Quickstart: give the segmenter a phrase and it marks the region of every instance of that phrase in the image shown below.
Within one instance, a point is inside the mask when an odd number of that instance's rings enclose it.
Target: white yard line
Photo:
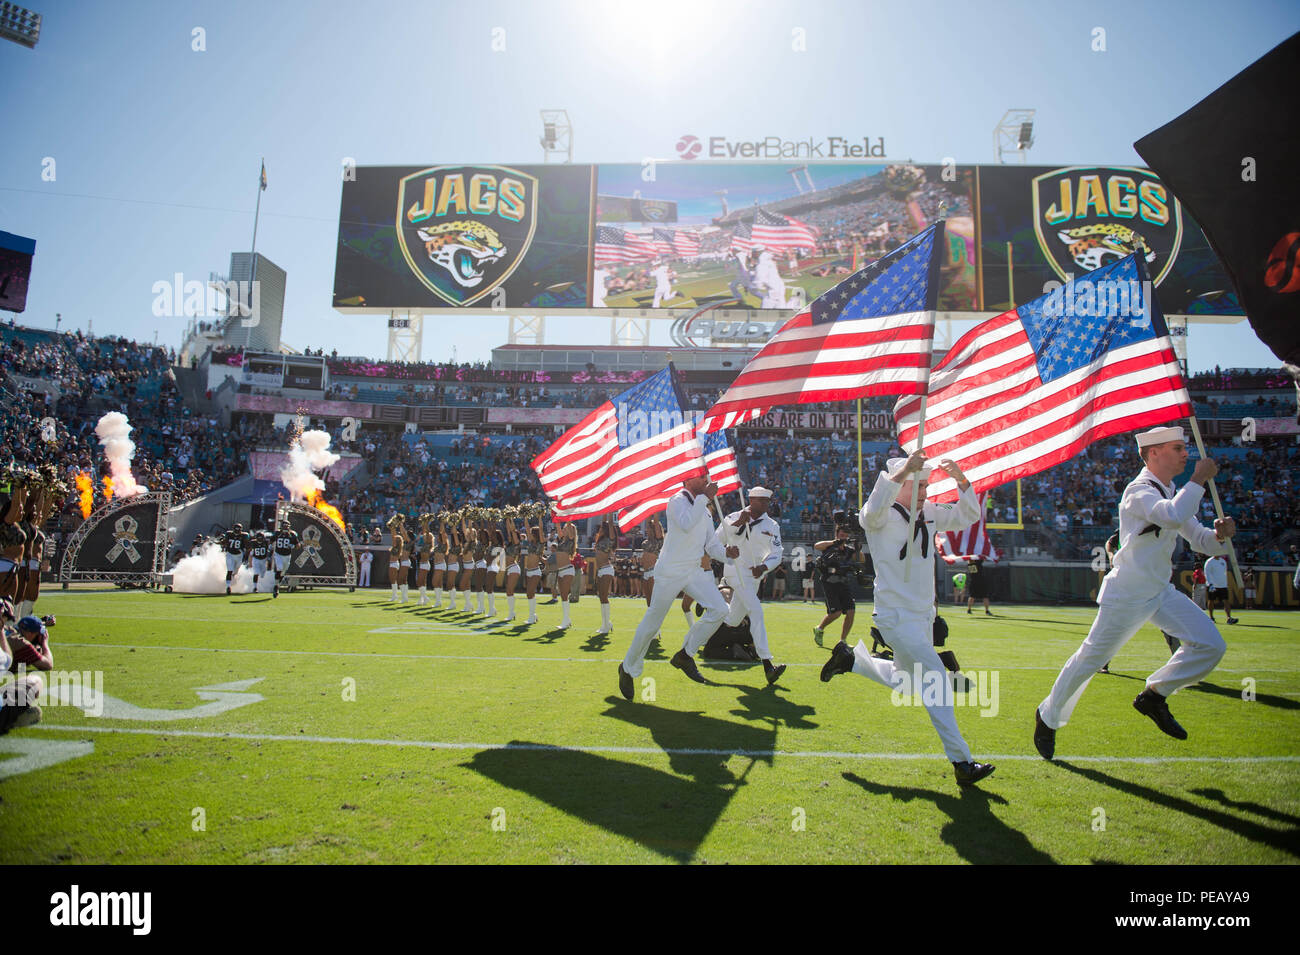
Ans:
[[[270,742],[285,742],[472,751],[503,750],[560,753],[575,752],[638,755],[695,755],[767,758],[841,759],[903,761],[944,759],[939,753],[870,753],[827,751],[803,751],[615,746],[564,746],[542,744],[459,742],[378,739],[277,734],[233,733],[211,731],[165,730],[120,727],[66,726],[39,724],[34,729],[59,732],[80,733],[88,732]],[[1280,756],[1127,757],[1113,756],[1057,756],[1056,761],[1103,763],[1162,764],[1171,763],[1218,763],[1251,764],[1300,762],[1300,755]],[[980,757],[988,760],[1011,761],[1040,761],[1039,756],[1020,754],[998,754]]]
[[[69,642],[59,641],[57,647],[149,650],[204,653],[223,653],[352,657],[478,661],[483,662],[569,662],[607,664],[615,657],[594,654],[582,657],[496,656],[404,653],[386,653],[367,651],[292,650],[256,648],[207,647],[156,645],[133,645]],[[972,672],[994,670],[1059,672],[1060,666],[998,666],[994,667],[968,667]],[[1297,673],[1300,669],[1261,667],[1245,669],[1216,668],[1215,673]],[[726,668],[757,667],[756,663],[702,660],[704,668]],[[790,663],[789,666],[821,668],[822,663]],[[667,660],[646,660],[648,664],[667,663]]]

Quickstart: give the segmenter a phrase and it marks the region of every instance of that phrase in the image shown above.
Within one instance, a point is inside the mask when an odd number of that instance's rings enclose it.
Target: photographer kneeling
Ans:
[[[836,527],[834,539],[816,542],[814,548],[821,553],[816,562],[816,570],[822,578],[827,614],[819,625],[813,628],[814,640],[818,646],[823,646],[824,629],[840,616],[844,617],[840,642],[845,644],[853,625],[855,610],[855,602],[850,586],[850,577],[856,577],[861,585],[866,586],[870,580],[865,566],[855,569],[853,564],[865,561],[860,538],[851,534],[851,518],[844,512],[837,511],[834,515]]]

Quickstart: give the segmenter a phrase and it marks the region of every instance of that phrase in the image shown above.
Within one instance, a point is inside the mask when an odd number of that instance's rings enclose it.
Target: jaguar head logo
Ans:
[[[1146,262],[1151,265],[1157,256],[1139,233],[1132,229],[1116,223],[1083,226],[1058,230],[1057,238],[1067,246],[1069,257],[1086,272],[1094,270],[1140,250]]]
[[[446,270],[453,280],[463,287],[472,288],[484,280],[484,268],[502,259],[508,251],[496,232],[481,222],[468,220],[443,223],[428,229],[417,229],[417,235],[424,244],[429,260]]]

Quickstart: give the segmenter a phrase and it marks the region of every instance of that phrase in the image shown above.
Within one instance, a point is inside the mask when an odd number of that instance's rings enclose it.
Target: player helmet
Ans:
[[[243,531],[243,524],[238,522],[232,525],[232,530],[237,531]]]

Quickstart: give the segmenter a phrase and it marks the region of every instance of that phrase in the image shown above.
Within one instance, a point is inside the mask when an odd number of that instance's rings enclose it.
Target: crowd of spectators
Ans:
[[[180,500],[211,490],[246,473],[251,449],[285,447],[289,436],[266,415],[239,414],[228,428],[183,402],[172,368],[174,353],[128,340],[0,328],[0,374],[5,382],[0,440],[5,456],[32,465],[53,460],[68,481],[81,469],[98,478],[105,464],[93,426],[106,410],[126,412],[138,446],[132,470],[140,483],[152,488],[170,488]],[[350,446],[336,427],[336,445],[359,451],[367,464],[343,485],[328,479],[326,497],[337,500],[355,531],[367,537],[397,509],[413,517],[423,512],[472,504],[496,508],[545,498],[529,462],[558,436],[554,426],[431,442],[376,428],[364,428]],[[1094,443],[1069,462],[1024,480],[1019,512],[1014,483],[993,490],[987,504],[990,521],[1025,524],[1023,536],[1059,558],[1081,558],[1114,530],[1117,495],[1141,466],[1130,437],[1123,436]],[[834,510],[857,510],[856,450],[852,430],[819,436],[733,431],[742,480],[774,489],[773,511],[789,538],[816,539],[829,528]],[[1241,547],[1263,564],[1300,538],[1300,447],[1293,438],[1259,435],[1256,441],[1210,448],[1222,467],[1218,482],[1225,510],[1239,521]],[[463,401],[488,406],[592,408],[629,385],[522,382],[530,373],[502,373],[497,377],[483,364],[413,363],[381,385],[438,401]],[[1241,390],[1266,388],[1273,382],[1268,371],[1217,371],[1191,379],[1193,386],[1217,391],[1216,384],[1231,379]],[[868,489],[885,458],[902,453],[889,440],[868,434],[863,486]],[[1293,410],[1290,394],[1258,396],[1249,391],[1253,405],[1286,415]],[[687,388],[689,408],[702,411],[720,396],[722,388]],[[833,403],[784,409],[799,412],[852,412],[851,404]],[[864,399],[863,411],[889,413],[893,399]],[[62,511],[63,530],[76,525],[75,494]],[[353,383],[332,387],[331,397],[354,397]],[[1208,496],[1200,517],[1212,517]]]
[[[217,428],[217,422],[182,404],[171,367],[175,352],[118,338],[90,338],[80,332],[56,334],[6,328],[0,331],[0,372],[37,380],[24,391],[21,379],[9,378],[2,396],[4,407],[0,422],[0,445],[6,458],[29,464],[54,463],[71,488],[77,471],[89,472],[95,480],[97,496],[103,493],[99,478],[105,467],[103,453],[94,430],[97,420],[108,411],[122,411],[131,422],[137,447],[132,468],[137,482],[152,489],[171,489],[178,500],[188,499],[223,484],[247,470],[247,452],[253,446],[238,433]],[[63,506],[59,519],[63,530],[79,521],[78,500],[74,493]],[[53,429],[44,426],[45,419],[54,419]]]

